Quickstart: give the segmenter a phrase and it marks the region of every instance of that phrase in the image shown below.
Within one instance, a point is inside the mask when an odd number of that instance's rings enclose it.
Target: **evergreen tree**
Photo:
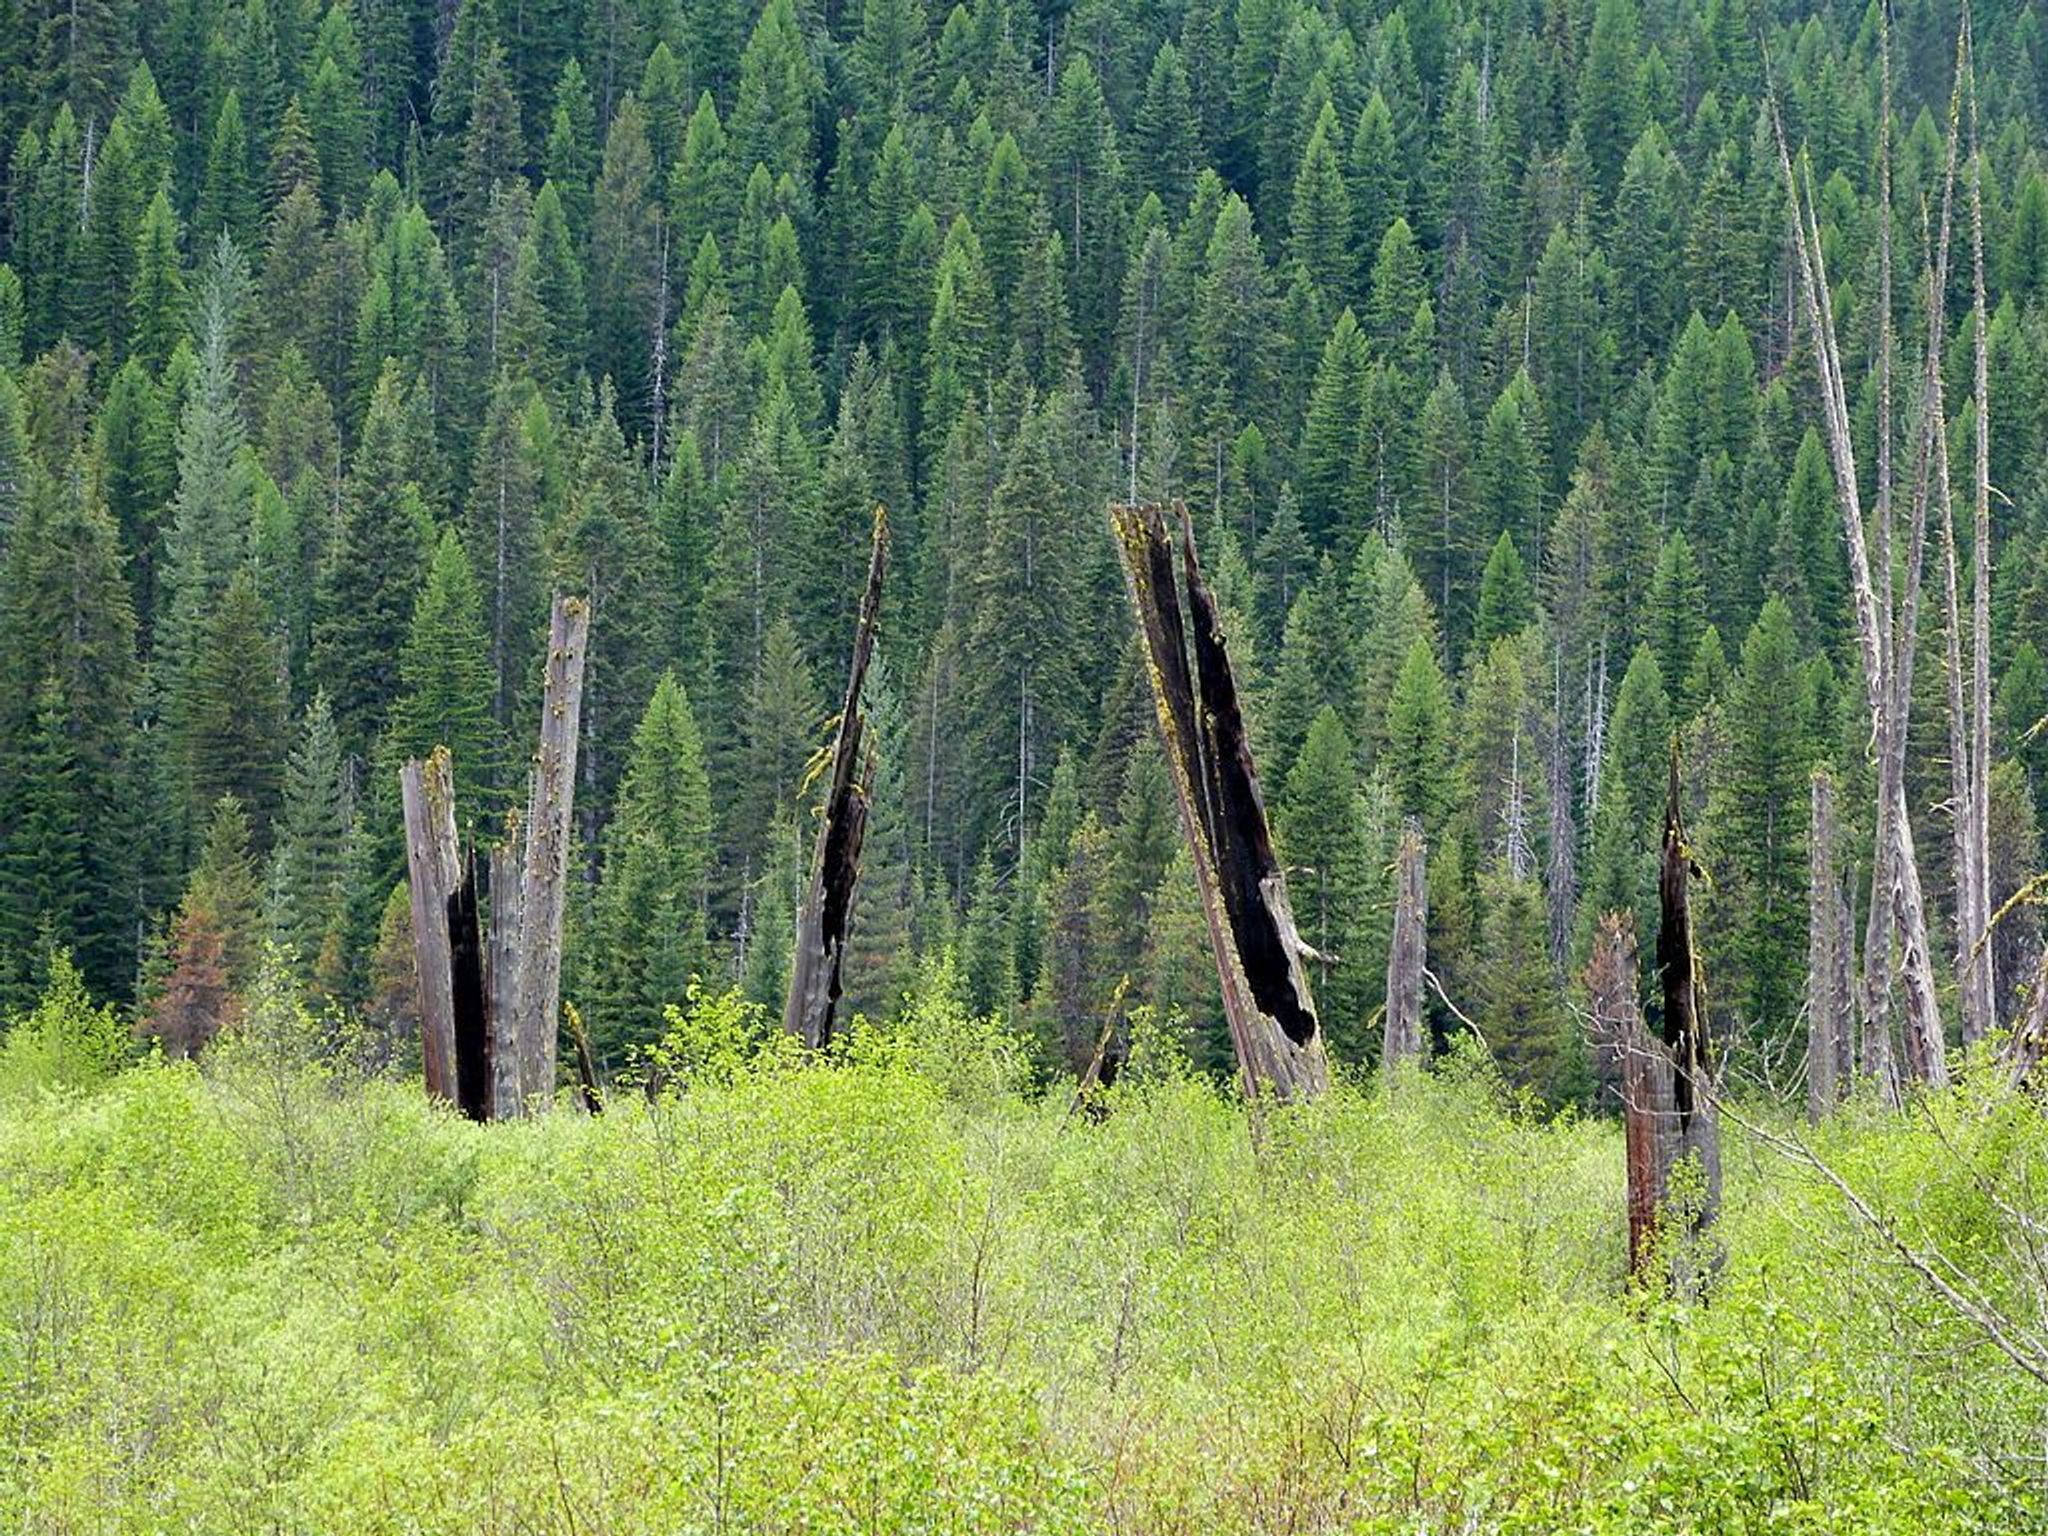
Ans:
[[[1605,731],[1605,746],[1595,793],[1589,791],[1590,853],[1582,891],[1580,948],[1589,945],[1594,923],[1610,912],[1633,912],[1640,932],[1654,932],[1658,852],[1669,757],[1671,725],[1668,696],[1655,652],[1646,644],[1636,650],[1623,677]]]
[[[1496,640],[1519,633],[1535,620],[1534,592],[1512,534],[1504,529],[1497,539],[1482,574],[1473,635],[1473,647],[1481,653]]]
[[[1386,776],[1398,815],[1418,817],[1431,844],[1437,843],[1459,799],[1455,765],[1456,722],[1447,684],[1428,641],[1419,637],[1410,645],[1387,702],[1384,740],[1377,759],[1379,770]]]
[[[177,740],[187,787],[190,825],[199,826],[222,797],[233,797],[261,846],[278,805],[288,715],[283,662],[273,620],[258,590],[253,570],[245,566],[234,574],[203,623],[176,710]]]
[[[269,865],[266,918],[269,934],[309,977],[331,992],[340,979],[351,810],[347,771],[332,713],[324,693],[316,693],[304,712],[300,736],[285,763],[281,807]]]
[[[494,686],[483,598],[459,534],[452,528],[441,531],[410,614],[410,624],[397,660],[399,691],[393,703],[385,738],[387,765],[394,772],[398,762],[447,747],[464,790],[460,809],[480,825],[491,825],[489,811],[509,800],[511,792],[502,758],[500,730],[492,714]]]
[[[692,977],[707,973],[710,961],[706,932],[707,878],[712,850],[711,799],[702,743],[688,697],[673,672],[663,673],[636,728],[613,819],[605,834],[604,874],[596,900],[591,983],[595,1041],[607,1057],[658,1037],[663,1006],[682,1003]]]

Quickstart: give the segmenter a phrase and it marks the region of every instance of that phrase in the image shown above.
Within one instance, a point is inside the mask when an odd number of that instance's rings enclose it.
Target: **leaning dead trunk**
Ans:
[[[1712,1048],[1705,1003],[1703,978],[1693,934],[1689,891],[1693,860],[1682,820],[1677,740],[1673,737],[1659,876],[1660,923],[1656,955],[1663,999],[1662,1044],[1670,1059],[1676,1138],[1673,1167],[1691,1161],[1699,1172],[1694,1206],[1687,1212],[1689,1237],[1697,1241],[1706,1235],[1718,1217],[1721,1192],[1721,1168]]]
[[[1144,641],[1158,722],[1218,970],[1223,1007],[1247,1095],[1291,1100],[1315,1096],[1328,1086],[1328,1063],[1281,867],[1275,855],[1219,616],[1200,570],[1185,507],[1175,508],[1176,528],[1170,531],[1161,506],[1124,504],[1112,507],[1110,515],[1136,621]]]
[[[1847,994],[1848,958],[1844,953],[1849,927],[1839,884],[1836,860],[1833,779],[1825,768],[1816,768],[1812,776],[1809,842],[1808,1085],[1809,1114],[1818,1121],[1838,1104],[1848,1071],[1850,1000]]]
[[[887,519],[879,505],[873,519],[870,566],[857,624],[848,683],[833,748],[823,822],[816,843],[809,886],[798,913],[792,977],[783,1026],[815,1050],[827,1046],[832,1038],[843,993],[842,972],[867,816],[873,754],[863,755],[862,687],[875,642],[887,556]]]
[[[1422,989],[1426,955],[1426,851],[1419,825],[1411,820],[1404,830],[1396,854],[1393,928],[1386,983],[1381,1070],[1391,1071],[1404,1061],[1421,1058],[1424,1050],[1422,1030]]]

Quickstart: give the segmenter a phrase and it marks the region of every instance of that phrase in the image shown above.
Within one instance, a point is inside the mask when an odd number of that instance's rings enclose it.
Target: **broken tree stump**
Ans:
[[[1644,1023],[1638,988],[1638,951],[1633,916],[1626,913],[1608,913],[1599,920],[1586,975],[1596,1042],[1612,1052],[1617,1065],[1625,1132],[1629,1270],[1638,1280],[1647,1276],[1655,1257],[1657,1223],[1677,1145],[1671,1059],[1660,1043],[1652,1039]]]
[[[522,1113],[529,1099],[553,1093],[562,934],[581,696],[590,611],[582,599],[555,599],[540,734],[525,821],[512,817],[505,840],[488,854],[490,931],[482,928],[474,851],[464,852],[457,834],[452,760],[445,746],[400,768],[424,1073],[429,1094],[455,1103],[474,1120],[505,1118]]]
[[[1386,982],[1381,1072],[1389,1072],[1405,1061],[1423,1058],[1422,1009],[1423,974],[1426,963],[1426,849],[1419,824],[1412,819],[1405,826],[1396,852],[1393,926]]]
[[[521,1114],[529,1102],[550,1099],[555,1086],[563,925],[568,867],[573,844],[573,810],[581,705],[590,621],[590,606],[584,599],[556,597],[552,610],[538,748],[530,777],[519,885],[517,936],[512,945],[516,960],[505,1034],[513,1046],[517,1068],[505,1085],[513,1090],[510,1101],[493,1103],[498,1117]]]
[[[1223,1005],[1246,1095],[1287,1101],[1315,1096],[1328,1086],[1327,1058],[1282,870],[1274,850],[1216,605],[1201,575],[1186,507],[1174,507],[1175,528],[1169,531],[1166,511],[1156,504],[1119,504],[1109,512],[1136,622],[1144,641],[1157,718],[1218,970]]]
[[[862,689],[875,642],[887,557],[888,531],[885,509],[878,505],[873,516],[870,565],[857,623],[846,691],[830,758],[830,775],[822,823],[814,850],[809,883],[797,916],[791,983],[785,1009],[784,1028],[811,1048],[822,1049],[831,1042],[843,993],[843,964],[867,818],[869,786],[873,772],[872,753],[863,755],[864,719],[861,712]]]
[[[1712,1047],[1705,1001],[1703,976],[1693,935],[1689,885],[1695,867],[1682,819],[1677,738],[1673,735],[1659,874],[1660,925],[1655,952],[1663,999],[1662,1044],[1670,1059],[1675,1140],[1671,1168],[1689,1160],[1698,1166],[1700,1183],[1696,1207],[1688,1212],[1688,1237],[1703,1240],[1717,1219],[1721,1195],[1721,1167]]]
[[[411,759],[399,770],[408,866],[410,915],[413,940],[425,1086],[430,1096],[453,1102],[458,1099],[453,950],[449,920],[450,903],[461,881],[455,816],[452,762],[445,748],[437,748],[424,763]]]

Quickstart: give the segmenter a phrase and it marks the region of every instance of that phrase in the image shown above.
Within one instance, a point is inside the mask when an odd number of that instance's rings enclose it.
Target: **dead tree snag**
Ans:
[[[520,1113],[529,1100],[551,1096],[556,1074],[562,935],[568,865],[573,842],[573,807],[581,707],[591,608],[582,598],[556,598],[552,610],[538,751],[531,771],[521,867],[515,977],[510,1003],[508,1032],[517,1056],[516,1096],[493,1106],[499,1117]]]
[[[1662,1045],[1670,1060],[1675,1140],[1671,1167],[1695,1159],[1701,1180],[1697,1209],[1689,1213],[1689,1237],[1703,1238],[1717,1219],[1721,1192],[1721,1170],[1712,1046],[1705,1003],[1704,983],[1692,929],[1690,886],[1694,863],[1682,820],[1678,752],[1673,738],[1659,877],[1660,923],[1656,954],[1663,1000]]]
[[[1677,1145],[1671,1058],[1660,1042],[1651,1039],[1644,1022],[1638,989],[1638,952],[1633,916],[1611,912],[1600,918],[1586,975],[1596,1045],[1616,1060],[1625,1131],[1629,1269],[1639,1279],[1646,1276],[1654,1259],[1657,1223]]]
[[[474,851],[463,851],[457,834],[452,762],[445,746],[400,768],[425,1080],[429,1094],[455,1103],[473,1119],[505,1118],[522,1113],[529,1098],[551,1094],[554,1080],[562,930],[580,706],[590,611],[581,599],[557,599],[554,606],[540,738],[525,821],[511,820],[506,840],[488,854],[490,931],[482,928]]]
[[[857,624],[846,692],[830,759],[830,775],[822,825],[815,846],[809,885],[798,913],[791,985],[785,1008],[784,1028],[818,1050],[831,1042],[843,993],[842,972],[867,816],[873,756],[863,752],[864,723],[860,698],[876,637],[882,588],[886,571],[888,535],[886,513],[879,505],[874,513],[869,570]]]
[[[449,916],[460,880],[451,759],[445,749],[437,749],[424,763],[413,759],[402,766],[400,780],[408,862],[409,900],[419,1006],[423,1071],[428,1095],[452,1102],[458,1098],[453,949]]]
[[[1381,1070],[1388,1073],[1404,1061],[1421,1058],[1425,1052],[1422,1030],[1422,987],[1426,958],[1426,850],[1419,825],[1411,820],[1404,830],[1396,852],[1394,917],[1386,982]]]
[[[1175,507],[1176,529],[1169,531],[1164,510],[1155,504],[1112,506],[1110,515],[1135,617],[1143,639],[1161,736],[1217,964],[1224,1010],[1246,1094],[1288,1100],[1312,1097],[1328,1087],[1327,1059],[1281,867],[1275,855],[1219,617],[1199,567],[1186,508]]]

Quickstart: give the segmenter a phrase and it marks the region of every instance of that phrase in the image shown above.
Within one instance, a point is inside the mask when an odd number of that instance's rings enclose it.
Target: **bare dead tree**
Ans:
[[[522,1113],[530,1099],[546,1100],[554,1085],[562,935],[580,704],[590,612],[581,599],[555,599],[540,734],[525,820],[512,819],[506,840],[489,853],[491,925],[487,937],[481,923],[474,853],[463,850],[458,838],[452,761],[445,747],[400,767],[425,1078],[429,1094],[455,1103],[474,1119],[506,1118]]]
[[[1421,1059],[1424,1053],[1421,1014],[1423,973],[1426,965],[1426,849],[1419,824],[1411,819],[1404,829],[1396,852],[1393,931],[1387,972],[1383,1028],[1382,1069],[1388,1072],[1406,1060]]]
[[[830,775],[822,825],[815,846],[809,886],[798,912],[792,978],[785,1009],[784,1028],[816,1050],[830,1044],[843,991],[842,971],[866,823],[873,757],[863,753],[864,722],[860,696],[876,638],[887,557],[888,532],[885,510],[877,505],[873,518],[869,572],[858,618],[847,687],[830,758]]]
[[[1145,646],[1160,733],[1218,969],[1223,1006],[1246,1094],[1288,1101],[1316,1096],[1328,1086],[1328,1064],[1316,1009],[1302,961],[1311,953],[1298,934],[1269,828],[1218,612],[1200,570],[1187,509],[1176,504],[1172,532],[1160,505],[1126,503],[1109,510],[1134,615]]]
[[[1690,882],[1695,865],[1683,822],[1677,738],[1673,735],[1659,874],[1660,921],[1656,957],[1663,998],[1662,1047],[1670,1058],[1675,1142],[1672,1166],[1687,1160],[1697,1161],[1702,1183],[1699,1205],[1689,1215],[1688,1237],[1702,1239],[1718,1218],[1721,1194],[1720,1140],[1714,1093],[1715,1064],[1706,1007],[1704,980],[1692,929]]]
[[[1848,972],[1846,911],[1838,881],[1833,777],[1825,767],[1817,767],[1812,774],[1809,838],[1809,950],[1807,987],[1808,1045],[1808,1100],[1810,1117],[1817,1120],[1831,1112],[1839,1101],[1847,1073],[1851,1002],[1847,989]]]
[[[1873,579],[1845,382],[1810,178],[1796,173],[1773,91],[1767,102],[1789,209],[1796,268],[1821,386],[1823,421],[1848,547],[1854,613],[1877,770],[1877,843],[1865,1000],[1875,1009],[1888,994],[1891,940],[1898,939],[1905,1005],[1903,1023],[1905,1066],[1916,1080],[1938,1087],[1948,1076],[1927,931],[1925,905],[1904,790],[1906,742],[1928,499],[1940,378],[1941,324],[1929,325],[1905,585],[1894,615],[1889,564],[1891,495],[1889,320],[1887,305],[1880,326],[1880,422],[1878,508],[1875,535],[1885,561],[1882,584]],[[1957,135],[1953,100],[1939,240],[1927,273],[1929,313],[1938,317],[1946,284]],[[1889,292],[1889,115],[1881,137],[1881,290]],[[1884,95],[1889,105],[1889,30],[1884,39]]]
[[[460,881],[452,764],[448,751],[438,747],[424,763],[414,759],[401,766],[400,781],[407,850],[410,912],[420,1016],[422,1060],[428,1095],[450,1102],[457,1101],[456,1041],[452,941],[449,922],[450,905]]]
[[[1969,836],[1972,844],[1973,904],[1965,953],[1973,958],[1962,973],[1965,989],[1964,1040],[1979,1041],[1998,1027],[1995,973],[1989,944],[1991,916],[1990,787],[1991,772],[1990,551],[1990,407],[1987,310],[1982,196],[1983,160],[1978,131],[1972,12],[1966,0],[1962,18],[1963,50],[1967,63],[1972,266],[1974,433],[1972,548],[1972,625]]]
[[[1658,1217],[1667,1192],[1669,1171],[1678,1151],[1671,1059],[1645,1027],[1638,990],[1638,956],[1634,920],[1630,914],[1615,911],[1599,918],[1586,974],[1594,1047],[1617,1062],[1625,1135],[1629,1265],[1632,1276],[1645,1278],[1654,1260]]]

